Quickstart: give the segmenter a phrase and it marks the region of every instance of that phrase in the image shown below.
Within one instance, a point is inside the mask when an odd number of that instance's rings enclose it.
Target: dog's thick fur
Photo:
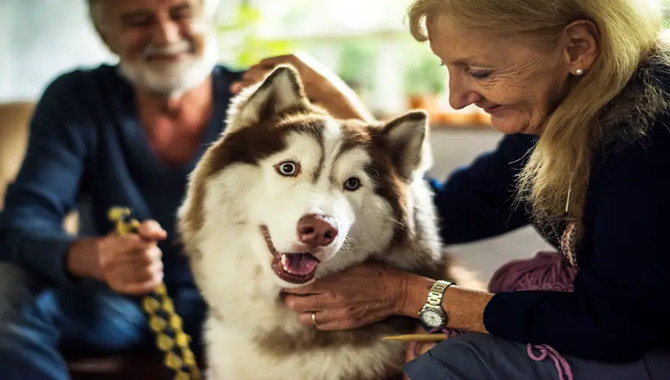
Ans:
[[[403,344],[381,340],[381,336],[411,331],[416,321],[396,316],[357,330],[328,332],[298,323],[296,313],[288,309],[278,297],[282,288],[301,285],[278,278],[277,253],[308,252],[320,260],[314,275],[318,278],[362,262],[376,260],[410,271],[441,277],[445,276],[431,194],[423,175],[428,165],[427,118],[423,112],[410,112],[386,124],[368,125],[361,122],[336,120],[307,100],[295,71],[289,67],[279,67],[261,84],[235,98],[230,109],[225,133],[207,152],[192,174],[186,199],[179,212],[179,229],[197,284],[209,306],[205,335],[209,378],[238,380],[381,379],[399,376],[404,352]],[[296,224],[304,215],[321,215],[334,222],[339,231],[333,242],[323,247],[306,247],[297,240]],[[353,177],[361,186],[347,189],[347,181]],[[283,173],[284,167],[296,170]]]

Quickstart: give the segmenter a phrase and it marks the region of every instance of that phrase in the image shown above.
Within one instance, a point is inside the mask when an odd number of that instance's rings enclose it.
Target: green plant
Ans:
[[[228,65],[237,69],[244,69],[258,62],[262,59],[271,56],[286,54],[295,50],[295,46],[291,41],[284,39],[269,39],[261,37],[258,32],[258,27],[263,21],[263,15],[259,10],[247,4],[243,4],[238,8],[237,13],[232,22],[225,24],[218,25],[217,29],[223,48],[223,55],[226,59]]]
[[[353,39],[340,42],[338,45],[339,53],[339,66],[337,70],[338,75],[347,83],[359,91],[364,88],[370,88],[374,85],[375,75],[375,71],[376,53],[379,48],[375,42],[369,39]]]
[[[446,70],[439,64],[439,60],[433,56],[425,54],[419,54],[418,56],[412,55],[409,62],[406,63],[405,80],[405,93],[408,95],[429,95],[440,94],[445,90],[447,79]]]

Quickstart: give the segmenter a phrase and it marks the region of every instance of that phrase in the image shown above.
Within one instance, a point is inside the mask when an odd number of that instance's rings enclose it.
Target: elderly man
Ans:
[[[136,296],[148,293],[164,280],[174,298],[176,308],[185,320],[185,330],[196,338],[205,308],[193,285],[186,259],[181,256],[174,232],[176,210],[184,194],[187,176],[207,145],[221,133],[231,84],[239,75],[215,64],[218,55],[210,0],[89,0],[92,19],[103,42],[120,58],[118,65],[71,72],[55,80],[44,93],[33,116],[29,146],[20,174],[8,190],[5,209],[0,215],[0,372],[3,379],[64,379],[69,376],[58,347],[103,350],[128,350],[151,345],[152,337]],[[138,233],[121,237],[111,232],[113,226],[105,219],[108,208],[117,205],[129,206],[143,222]],[[63,216],[79,204],[82,232],[78,238],[65,233],[62,228]]]

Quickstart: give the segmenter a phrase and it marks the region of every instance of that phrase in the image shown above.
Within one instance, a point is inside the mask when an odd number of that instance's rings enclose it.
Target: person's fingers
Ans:
[[[130,294],[147,293],[163,281],[163,266],[162,262],[157,262],[149,266],[136,266],[126,265],[117,267],[115,271],[111,275],[109,282],[111,287],[120,292]]]
[[[135,284],[150,281],[162,281],[163,273],[162,252],[153,242],[148,249],[135,250],[116,255],[114,259],[106,260],[103,264],[103,271],[105,280],[113,289],[123,292],[124,287],[130,284]]]
[[[307,295],[300,295],[284,294],[284,301],[289,309],[299,312],[302,312],[314,310],[320,310],[339,306],[342,302],[335,296],[331,293],[323,293]]]
[[[303,62],[305,58],[300,58],[294,54],[288,54],[286,55],[274,56],[263,59],[248,69],[240,80],[232,83],[229,88],[232,94],[236,95],[246,88],[262,80],[273,70],[279,65],[284,64],[289,64],[295,67],[303,75],[309,71],[310,67]],[[305,81],[306,81],[306,78],[301,78]]]
[[[137,262],[146,265],[150,265],[157,262],[160,262],[162,257],[162,252],[160,248],[154,244],[153,245],[145,249],[140,250],[135,256]]]
[[[302,312],[319,309],[319,305],[315,303],[314,295],[306,296],[299,296],[287,294],[288,295],[284,295],[284,301],[288,308],[294,311]]]
[[[320,288],[318,284],[319,282],[317,279],[317,281],[305,286],[303,286],[292,288],[283,288],[282,291],[283,293],[288,294],[303,295],[320,293],[324,290]]]
[[[148,265],[156,261],[160,261],[162,257],[162,252],[155,242],[143,240],[138,239],[125,245],[121,249],[121,251],[114,255],[114,257],[107,260],[110,265],[122,265],[127,263],[133,265]]]
[[[119,292],[126,294],[133,295],[145,295],[150,293],[156,289],[162,282],[162,277],[161,280],[153,278],[143,282],[132,283],[124,285]]]
[[[162,282],[164,274],[164,267],[162,261],[159,261],[154,265],[150,267],[150,271],[151,271],[154,277],[158,282]]]
[[[246,88],[255,84],[261,81],[268,75],[272,68],[273,67],[268,68],[258,67],[254,66],[247,71],[245,73],[240,80],[232,83],[230,87],[230,93],[237,94]]]
[[[346,320],[338,320],[334,321],[329,321],[322,323],[318,322],[315,328],[325,331],[335,331],[348,330],[356,328],[365,325],[363,324],[353,323],[356,321]]]
[[[257,83],[258,82],[252,81],[236,81],[238,82],[233,82],[230,87],[230,89],[231,93],[235,95],[238,94],[245,89]]]
[[[341,308],[337,309],[313,310],[312,311],[302,312],[298,314],[298,321],[304,325],[312,325],[321,330],[343,330],[357,328],[380,320],[389,316],[382,310],[353,310],[350,308]],[[314,313],[314,318],[311,317]]]
[[[437,342],[421,342],[417,344],[416,352],[417,356],[421,355],[425,353],[429,350],[436,346]]]
[[[147,281],[151,279],[157,279],[162,277],[163,273],[163,264],[160,260],[150,263],[129,262],[119,265],[110,272],[110,276],[116,279],[117,282],[127,283],[135,283]]]
[[[242,78],[242,81],[246,83],[254,83],[258,82],[262,80],[267,76],[270,71],[269,69],[265,69],[260,68],[256,69],[251,69],[246,72],[245,73]]]
[[[292,54],[287,54],[289,55],[284,55],[269,57],[262,60],[256,65],[265,68],[271,68],[281,64],[291,64],[295,66],[299,65],[299,61],[296,56]]]
[[[131,252],[142,248],[144,244],[141,237],[137,234],[133,233],[122,235],[120,235],[116,232],[112,232],[104,238],[100,248],[106,251],[112,251],[124,253],[127,252]]]
[[[300,323],[307,326],[310,325],[315,325],[315,319],[316,321],[316,325],[318,325],[317,312],[306,312],[302,313],[298,313],[298,319],[299,323]],[[314,318],[312,318],[312,314],[314,314]]]
[[[232,94],[237,94],[242,91],[243,87],[244,89],[243,82],[239,81],[235,81],[237,82],[233,82],[230,86],[229,89]]]
[[[102,240],[99,249],[99,263],[104,272],[111,270],[117,266],[138,261],[137,257],[137,253],[142,251],[149,246],[136,234],[129,234],[121,236],[115,234],[109,236]]]
[[[303,312],[298,314],[298,319],[299,323],[307,326],[311,325],[320,328],[325,325],[331,325],[335,323],[342,324],[346,322],[341,319],[334,319],[332,314],[332,310],[321,310],[317,311],[313,311]]]
[[[142,239],[150,241],[159,241],[164,239],[167,237],[167,233],[160,225],[157,221],[153,220],[147,220],[142,222],[138,230],[138,234]]]
[[[347,274],[350,273],[352,268],[345,270],[345,271],[328,275],[313,282],[305,286],[286,288],[281,289],[283,293],[299,295],[317,294],[324,293],[329,293],[331,289],[340,287],[345,284],[349,284],[352,278]]]

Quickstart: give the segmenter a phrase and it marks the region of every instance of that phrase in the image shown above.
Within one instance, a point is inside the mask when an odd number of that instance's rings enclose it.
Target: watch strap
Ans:
[[[448,287],[449,287],[455,284],[449,281],[443,280],[437,280],[432,286],[428,294],[427,300],[426,304],[432,306],[441,308],[441,305],[444,293]]]

